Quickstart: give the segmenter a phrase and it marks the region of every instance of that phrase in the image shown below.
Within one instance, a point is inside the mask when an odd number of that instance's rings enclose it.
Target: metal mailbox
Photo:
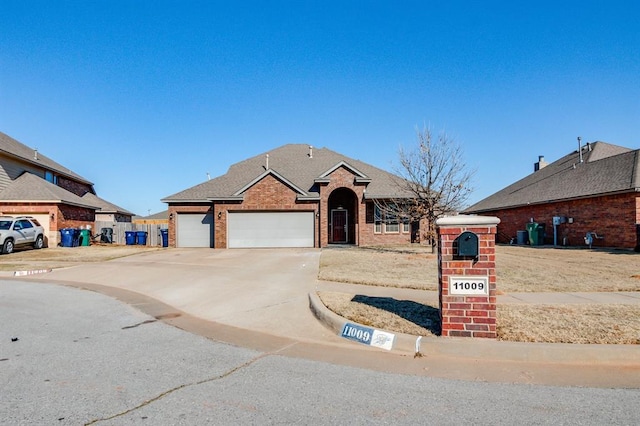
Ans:
[[[455,254],[459,257],[472,257],[476,258],[479,254],[479,243],[478,236],[474,233],[469,231],[465,231],[459,235],[456,239],[457,253]]]

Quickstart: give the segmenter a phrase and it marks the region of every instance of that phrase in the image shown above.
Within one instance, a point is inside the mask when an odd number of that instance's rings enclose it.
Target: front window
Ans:
[[[399,233],[399,221],[397,215],[389,212],[383,212],[378,205],[374,205],[374,233]]]

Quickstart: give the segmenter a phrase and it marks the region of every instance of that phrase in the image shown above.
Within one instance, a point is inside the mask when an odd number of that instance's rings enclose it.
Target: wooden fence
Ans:
[[[92,230],[94,237],[94,241],[100,242],[100,236],[103,228],[109,228],[113,230],[113,244],[126,245],[126,231],[143,231],[147,233],[147,237],[146,246],[162,246],[162,241],[160,229],[168,229],[168,224],[145,224],[116,222],[108,221],[107,222],[95,221],[95,230]]]

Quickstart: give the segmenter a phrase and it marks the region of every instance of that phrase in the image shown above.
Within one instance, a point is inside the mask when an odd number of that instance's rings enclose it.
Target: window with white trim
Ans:
[[[378,205],[374,205],[374,233],[382,233],[382,213]]]

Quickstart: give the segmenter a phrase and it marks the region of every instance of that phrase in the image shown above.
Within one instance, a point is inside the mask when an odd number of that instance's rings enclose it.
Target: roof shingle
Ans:
[[[640,191],[640,150],[634,150],[601,142],[594,142],[583,147],[583,163],[577,150],[512,184],[466,209],[464,213],[477,213],[532,204],[538,204],[570,199],[589,197],[628,191]]]
[[[367,186],[367,198],[384,198],[403,197],[402,192],[397,182],[401,179],[390,173],[360,161],[345,156],[325,148],[313,148],[312,154],[309,146],[305,144],[287,144],[268,152],[253,157],[230,166],[226,174],[207,181],[162,199],[163,202],[198,202],[207,201],[211,199],[232,197],[267,171],[267,153],[268,155],[268,170],[272,170],[296,187],[304,191],[306,196],[311,197],[318,196],[318,188],[315,181],[333,167],[343,162],[344,166],[363,174],[372,181]]]
[[[85,207],[92,209],[99,209],[99,207],[88,201],[80,197],[29,172],[25,172],[19,177],[13,181],[5,188],[0,193],[0,201],[9,202],[42,202],[61,203]]]
[[[47,169],[54,171],[59,174],[72,178],[75,180],[86,184],[93,185],[92,183],[72,171],[52,160],[46,156],[30,148],[7,135],[1,132],[0,133],[0,152],[3,152],[10,156],[16,157],[28,163]]]

